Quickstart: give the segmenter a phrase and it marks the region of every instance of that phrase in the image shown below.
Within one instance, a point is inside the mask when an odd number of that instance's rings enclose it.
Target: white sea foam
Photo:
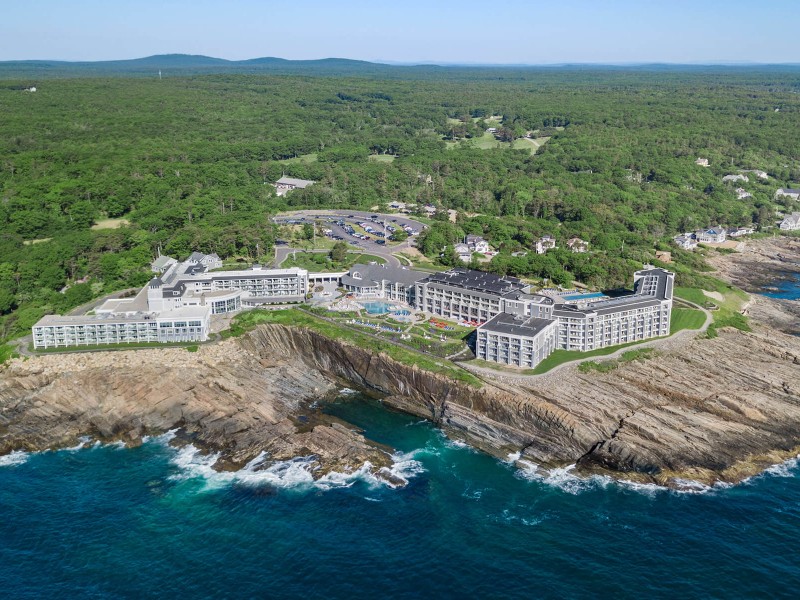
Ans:
[[[340,389],[338,393],[343,396],[348,396],[358,394],[358,391],[347,387],[343,387],[345,388]]]
[[[31,454],[23,451],[12,451],[11,453],[6,455],[0,456],[0,467],[9,466],[14,466],[24,464],[28,459]]]
[[[164,445],[167,445],[170,441],[176,437],[178,429],[172,429],[163,434],[156,436],[148,436],[146,435],[142,437],[142,443],[156,443]]]
[[[204,490],[216,489],[233,484],[256,486],[267,485],[287,489],[318,489],[325,490],[348,487],[360,480],[373,487],[386,486],[393,488],[398,487],[398,482],[404,485],[412,477],[423,470],[421,464],[404,454],[393,455],[393,467],[383,467],[375,474],[373,465],[367,461],[358,469],[348,472],[330,472],[315,480],[314,473],[320,466],[313,456],[299,457],[286,461],[278,461],[266,467],[262,467],[268,457],[263,452],[239,471],[231,472],[220,472],[213,468],[219,459],[220,453],[204,454],[193,445],[187,445],[176,452],[171,462],[181,471],[171,477],[172,480],[181,481],[200,478],[205,481]]]
[[[755,479],[763,477],[773,477],[786,478],[798,476],[797,470],[800,465],[800,455],[796,456],[796,457],[785,460],[784,462],[773,465],[757,475],[744,479],[742,483],[747,484],[751,483]]]
[[[524,478],[557,488],[565,492],[575,495],[591,489],[605,488],[614,481],[609,476],[592,475],[584,479],[573,474],[576,465],[572,464],[562,468],[547,470],[527,460],[517,460],[518,467],[517,474]]]
[[[521,455],[520,451],[515,453],[509,453],[505,462],[512,464],[521,459]]]
[[[61,449],[60,451],[71,452],[75,452],[80,450],[84,448],[88,445],[91,440],[88,436],[79,437],[79,442],[76,446]]]
[[[520,477],[554,487],[574,495],[594,489],[604,489],[613,485],[652,497],[659,493],[694,494],[706,494],[730,488],[733,484],[721,482],[710,485],[694,480],[675,478],[671,481],[674,485],[669,487],[652,483],[643,483],[622,479],[617,479],[603,475],[593,475],[586,477],[580,477],[574,474],[575,464],[565,467],[548,470],[527,460],[518,460],[517,464],[518,468],[517,473]]]

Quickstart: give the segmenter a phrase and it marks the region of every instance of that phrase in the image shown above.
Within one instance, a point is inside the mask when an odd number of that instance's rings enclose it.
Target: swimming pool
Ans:
[[[362,303],[362,305],[368,314],[376,315],[389,313],[395,309],[394,305],[388,302],[382,301],[373,301],[371,302],[366,302]]]
[[[591,299],[596,299],[605,298],[605,294],[598,292],[594,293],[576,294],[570,294],[562,296],[563,299],[569,301],[573,301]]]

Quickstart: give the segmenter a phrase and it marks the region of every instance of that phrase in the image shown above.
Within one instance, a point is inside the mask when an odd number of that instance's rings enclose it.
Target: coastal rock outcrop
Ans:
[[[306,404],[331,392],[336,386],[318,371],[309,370],[300,362],[260,358],[247,353],[234,341],[202,347],[196,354],[179,348],[55,355],[12,361],[0,373],[0,456],[14,449],[38,450],[76,445],[78,438],[86,435],[104,441],[121,440],[128,444],[140,443],[142,436],[179,428],[184,432],[180,439],[223,454],[217,465],[239,466],[264,452],[273,461],[313,455],[317,458],[317,473],[353,470],[368,461],[378,468],[392,463],[386,450],[368,442],[354,428],[316,414],[312,421],[304,417]]]
[[[624,363],[609,373],[583,372],[569,365],[539,378],[487,379],[481,388],[468,385],[307,329],[263,324],[242,337],[204,346],[193,353],[180,348],[53,355],[14,360],[0,369],[0,456],[18,448],[34,450],[75,444],[80,435],[135,444],[145,435],[180,428],[193,443],[223,455],[217,465],[239,467],[263,452],[273,461],[314,455],[318,474],[334,471],[351,471],[370,461],[377,474],[392,462],[388,450],[364,438],[355,428],[307,407],[312,400],[325,398],[341,383],[382,395],[385,405],[431,420],[446,432],[500,458],[515,457],[546,468],[575,464],[577,473],[607,473],[633,480],[673,485],[682,478],[703,481],[738,481],[800,452],[800,338],[774,329],[760,315],[785,313],[781,303],[755,296],[750,304],[752,332],[721,328],[717,337],[662,344],[650,359]]]

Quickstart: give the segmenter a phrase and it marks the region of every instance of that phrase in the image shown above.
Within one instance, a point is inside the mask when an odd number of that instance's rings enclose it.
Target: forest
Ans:
[[[0,84],[0,342],[22,335],[45,313],[65,311],[109,291],[142,285],[150,276],[148,265],[159,251],[182,258],[194,250],[219,253],[222,258],[269,261],[276,232],[268,217],[287,208],[381,208],[396,200],[458,210],[457,223],[435,219],[420,241],[420,249],[436,262],[452,261],[452,245],[468,232],[483,235],[500,253],[489,263],[473,266],[524,277],[544,277],[563,285],[575,280],[598,288],[629,285],[632,269],[653,258],[655,249],[673,249],[685,278],[703,267],[700,261],[668,244],[674,234],[712,225],[751,225],[768,232],[780,212],[800,209],[794,201],[773,199],[777,187],[800,187],[800,69],[509,69],[409,68],[360,70],[351,66],[340,74],[326,75],[323,65],[309,72],[188,74],[180,77],[71,76],[36,79],[12,70]],[[589,241],[592,252],[517,256],[543,234],[554,235],[561,244],[573,235]],[[317,184],[278,198],[271,183],[283,175],[315,180]],[[748,169],[766,170],[769,180],[751,177],[748,183],[723,183],[723,176]],[[489,149],[473,143],[496,123],[503,143]],[[546,140],[536,152],[509,143],[527,135]],[[734,190],[741,186],[752,195],[740,200]],[[709,160],[708,169],[694,163],[700,156]]]

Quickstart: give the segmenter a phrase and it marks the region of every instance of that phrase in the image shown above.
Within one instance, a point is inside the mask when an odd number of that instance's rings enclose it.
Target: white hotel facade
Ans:
[[[34,349],[39,349],[144,343],[197,342],[206,341],[209,336],[211,315],[234,312],[243,308],[269,304],[278,304],[302,302],[308,289],[309,276],[307,271],[299,268],[285,269],[264,269],[258,266],[246,270],[228,271],[208,271],[209,266],[219,266],[202,258],[206,256],[195,253],[186,262],[172,262],[161,275],[155,277],[133,298],[108,300],[92,314],[79,316],[46,315],[32,327]]]
[[[605,347],[639,341],[669,335],[674,281],[674,274],[663,269],[650,268],[635,272],[633,293],[614,298],[588,299],[571,302],[558,297],[552,298],[553,307],[549,315],[529,310],[499,314],[477,328],[474,352],[479,359],[532,369],[555,349],[585,352]]]

